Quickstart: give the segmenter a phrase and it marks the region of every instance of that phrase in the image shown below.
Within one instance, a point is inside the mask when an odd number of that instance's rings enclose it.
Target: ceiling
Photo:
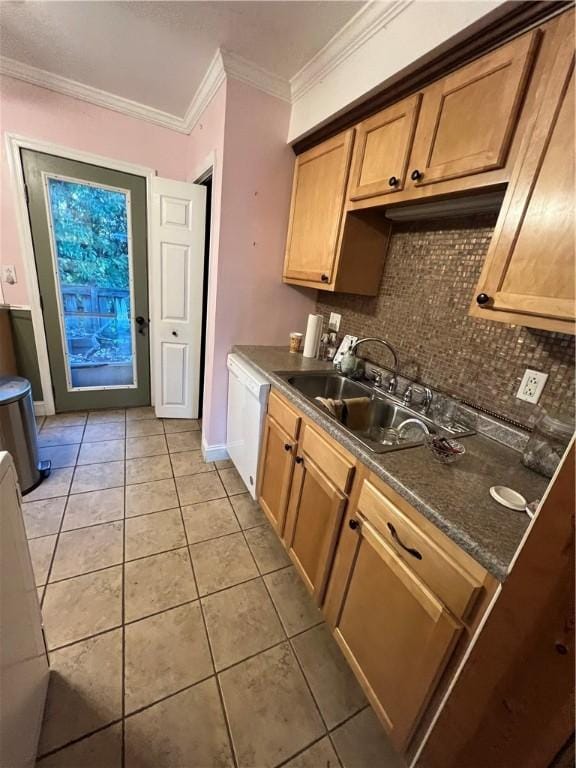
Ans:
[[[366,2],[362,0],[285,0],[185,2],[131,0],[118,2],[90,0],[84,2],[36,1],[18,2],[3,0],[0,4],[0,53],[6,57],[178,116],[183,116],[218,47],[226,49],[287,80],[301,69]]]

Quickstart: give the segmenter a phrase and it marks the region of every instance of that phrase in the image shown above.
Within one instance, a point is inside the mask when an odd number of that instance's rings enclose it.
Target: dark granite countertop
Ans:
[[[503,581],[529,522],[528,516],[505,508],[496,503],[488,493],[491,485],[504,485],[519,491],[529,502],[542,497],[548,484],[547,479],[527,469],[521,464],[519,453],[481,434],[462,439],[467,451],[460,461],[448,466],[436,462],[424,446],[380,454],[373,453],[348,434],[345,429],[283,380],[277,374],[294,371],[332,369],[332,364],[292,354],[285,347],[236,346],[233,351],[257,368],[282,393],[376,474],[380,477],[499,580]]]

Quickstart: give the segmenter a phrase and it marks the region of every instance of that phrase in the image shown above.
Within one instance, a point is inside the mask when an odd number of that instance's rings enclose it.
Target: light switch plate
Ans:
[[[516,396],[519,399],[535,404],[537,403],[548,378],[548,374],[530,369],[526,369]]]
[[[14,265],[2,265],[1,272],[1,278],[2,282],[9,285],[13,285],[17,283],[16,269]]]
[[[337,313],[331,312],[330,314],[328,326],[329,330],[333,331],[338,332],[340,328],[341,319],[341,315]]]

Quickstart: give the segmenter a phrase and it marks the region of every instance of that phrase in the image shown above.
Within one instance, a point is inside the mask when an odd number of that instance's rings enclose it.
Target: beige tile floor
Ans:
[[[265,768],[284,765],[293,768],[397,768],[401,766],[357,683],[259,507],[251,499],[230,462],[204,463],[200,452],[200,422],[159,420],[149,408],[60,415],[44,420],[39,433],[42,458],[52,458],[54,469],[49,479],[25,498],[24,514],[40,599],[52,672],[39,752],[41,768]]]

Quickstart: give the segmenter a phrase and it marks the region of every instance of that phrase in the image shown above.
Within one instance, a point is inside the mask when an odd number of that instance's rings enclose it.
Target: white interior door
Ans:
[[[155,177],[152,183],[152,308],[151,341],[153,348],[152,360],[156,415],[161,417],[198,418],[202,319],[206,193],[204,186]]]

